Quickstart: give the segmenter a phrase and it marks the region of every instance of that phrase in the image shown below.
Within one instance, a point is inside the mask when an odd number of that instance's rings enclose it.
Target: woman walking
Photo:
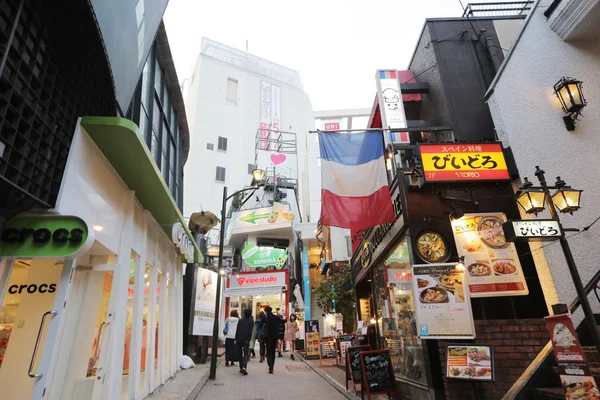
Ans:
[[[285,329],[284,340],[290,342],[290,357],[293,361],[295,359],[294,355],[295,349],[295,342],[297,333],[299,330],[296,320],[297,318],[295,314],[292,314],[289,319],[285,324]]]
[[[244,318],[239,320],[235,336],[236,346],[240,347],[241,351],[240,366],[240,372],[244,375],[248,375],[247,369],[247,365],[249,356],[249,343],[251,339],[253,331],[254,325],[254,321],[252,317],[252,313],[251,309],[245,309],[243,312]],[[238,351],[237,347],[235,351]]]
[[[232,310],[230,313],[230,317],[226,319],[225,326],[223,332],[225,336],[225,354],[226,362],[225,366],[227,367],[235,364],[232,360],[235,347],[235,340],[236,334],[239,318],[237,310]]]

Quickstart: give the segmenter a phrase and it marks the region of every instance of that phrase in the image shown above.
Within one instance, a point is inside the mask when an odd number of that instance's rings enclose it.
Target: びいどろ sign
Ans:
[[[501,145],[500,143],[484,144],[456,144],[423,144],[419,145],[424,174],[426,182],[478,181],[501,180],[509,180],[510,178]]]
[[[506,240],[510,242],[517,241],[542,240],[556,240],[564,235],[562,227],[558,220],[539,220],[510,220],[503,224],[503,228]]]
[[[94,240],[93,235],[86,222],[77,217],[56,215],[27,215],[14,217],[8,221],[5,228],[0,237],[0,257],[11,258],[73,258],[90,248]]]
[[[172,240],[175,245],[179,248],[182,254],[188,263],[194,263],[194,252],[195,250],[193,244],[192,239],[189,238],[180,222],[176,222],[172,228]]]

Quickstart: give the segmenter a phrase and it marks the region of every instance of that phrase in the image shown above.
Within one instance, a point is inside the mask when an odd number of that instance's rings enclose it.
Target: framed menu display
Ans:
[[[305,323],[305,346],[306,354],[305,352],[307,358],[315,357],[320,358],[320,351],[319,328],[319,321],[315,320],[306,320]]]
[[[447,378],[452,379],[460,379],[480,381],[495,381],[494,355],[492,346],[478,345],[447,345]]]
[[[337,338],[337,344],[339,352],[339,356],[340,362],[345,362],[346,358],[346,349],[349,347],[356,346],[356,337],[353,335],[343,335]]]
[[[329,336],[320,337],[320,341],[321,357],[324,358],[337,358],[336,341],[335,337]]]
[[[475,330],[467,283],[464,271],[459,271],[456,264],[445,263],[447,264],[433,264],[413,265],[413,286],[415,302],[417,329],[420,339],[471,339],[475,337]]]
[[[466,213],[462,218],[451,221],[458,254],[463,257],[469,281],[469,287],[471,298],[525,295],[529,293],[516,249],[514,244],[506,240],[502,226],[507,221],[505,213]]]

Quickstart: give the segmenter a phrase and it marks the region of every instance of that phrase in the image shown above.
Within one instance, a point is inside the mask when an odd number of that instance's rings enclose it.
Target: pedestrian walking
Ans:
[[[249,355],[249,345],[254,329],[254,321],[252,317],[252,311],[246,308],[243,312],[244,316],[238,323],[235,338],[236,347],[235,351],[239,351],[238,348],[241,349],[240,368],[240,372],[244,375],[248,375],[247,366]]]
[[[266,315],[264,311],[261,311],[258,316],[258,318],[255,324],[256,328],[256,336],[259,342],[259,347],[260,363],[263,363],[266,357],[266,352],[267,336],[262,337],[263,329],[266,325]]]
[[[225,352],[226,362],[225,366],[227,367],[234,364],[233,359],[233,353],[235,346],[234,341],[235,343],[236,332],[239,320],[239,318],[237,310],[232,310],[230,313],[230,317],[226,319],[225,326],[223,330],[223,334],[225,335]]]
[[[285,325],[284,325],[286,321],[281,314],[280,309],[281,308],[277,308],[276,311],[276,316],[278,316],[283,322],[280,326],[279,324],[279,329],[277,337],[278,341],[277,343],[278,357],[282,357],[282,353],[285,349],[285,343],[284,339],[285,335]]]
[[[275,355],[279,334],[279,329],[284,323],[283,319],[279,316],[274,315],[270,306],[265,307],[266,315],[266,319],[267,329],[265,330],[266,336],[266,349],[267,361],[269,369],[269,373],[273,374],[274,365],[275,361]]]
[[[295,359],[294,355],[295,349],[295,342],[297,333],[299,330],[298,325],[296,320],[297,318],[295,314],[292,314],[289,320],[285,323],[284,327],[285,327],[284,339],[286,342],[290,341],[290,350],[291,352],[290,357],[293,361]]]
[[[264,313],[262,310],[257,316],[256,320],[255,321],[251,339],[250,344],[250,352],[251,358],[255,358],[255,348],[256,340],[258,340],[259,342],[259,346],[260,348],[260,331],[262,319],[263,316],[264,318]],[[262,354],[260,358],[262,363],[264,354],[260,353],[260,349],[258,354]]]

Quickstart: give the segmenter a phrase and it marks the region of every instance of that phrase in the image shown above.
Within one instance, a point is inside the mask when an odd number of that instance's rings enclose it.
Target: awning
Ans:
[[[278,294],[282,293],[282,287],[276,286],[278,287],[252,287],[246,288],[242,287],[232,288],[226,288],[224,291],[224,297],[234,297],[243,296],[247,297],[261,295]]]

